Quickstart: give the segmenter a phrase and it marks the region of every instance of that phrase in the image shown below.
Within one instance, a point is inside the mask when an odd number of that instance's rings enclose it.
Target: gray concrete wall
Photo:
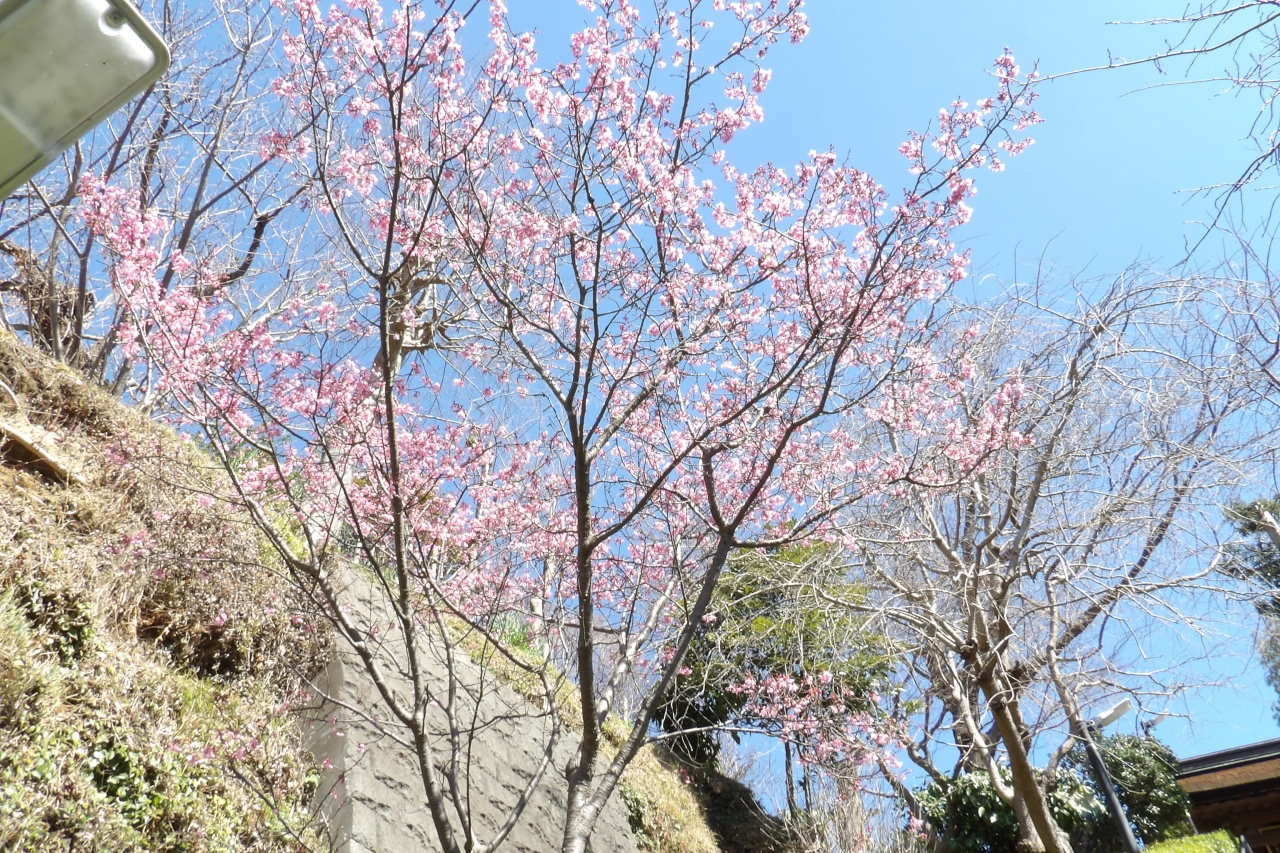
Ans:
[[[409,744],[407,728],[392,723],[374,682],[349,644],[338,638],[335,658],[314,682],[318,700],[304,720],[313,752],[324,767],[317,795],[320,818],[326,822],[335,849],[344,853],[408,853],[441,849],[426,803],[418,763]],[[552,853],[560,848],[566,795],[564,771],[578,743],[573,733],[561,728],[558,743],[552,744],[552,718],[485,673],[460,650],[456,652],[453,681],[459,796],[464,808],[452,810],[451,823],[459,834],[464,811],[473,822],[478,843],[488,842],[516,806],[526,785],[549,755],[551,759],[500,850],[515,853]],[[366,637],[378,626],[377,660],[387,683],[404,704],[411,704],[413,692],[405,663],[406,651],[392,626],[391,610],[380,590],[363,578],[349,579],[342,595],[347,613]],[[425,631],[418,651],[427,686],[442,701],[427,708],[426,717],[441,770],[451,752],[448,716],[444,713],[450,682],[443,645],[435,634]],[[598,823],[589,848],[594,853],[633,853],[636,849],[625,810],[616,793]]]

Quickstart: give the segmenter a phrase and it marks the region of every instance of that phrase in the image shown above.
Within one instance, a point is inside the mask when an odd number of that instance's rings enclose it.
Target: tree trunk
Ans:
[[[795,786],[792,751],[790,741],[784,739],[785,780],[787,801],[790,817],[793,823],[798,823],[800,816],[797,800],[795,794]]]
[[[1020,853],[1072,853],[1070,842],[1050,813],[1046,799],[1035,779],[1033,767],[1023,743],[1022,737],[1008,704],[1005,691],[998,689],[992,677],[980,680],[980,686],[987,697],[998,732],[1008,754],[1015,793],[1015,810],[1018,814],[1021,838],[1018,845]],[[1038,838],[1040,848],[1030,846],[1033,838]],[[1016,807],[1019,802],[1024,806],[1021,810]]]
[[[1017,853],[1045,853],[1046,848],[1036,830],[1025,801],[1020,790],[1015,788],[1014,808],[1018,823],[1019,835],[1016,845]]]

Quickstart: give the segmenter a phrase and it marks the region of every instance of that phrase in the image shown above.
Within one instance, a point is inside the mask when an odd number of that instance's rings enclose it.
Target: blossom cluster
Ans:
[[[1007,52],[996,60],[996,94],[972,108],[959,100],[941,113],[937,128],[904,142],[913,182],[899,199],[829,151],[815,151],[793,168],[737,169],[729,156],[734,138],[761,120],[770,73],[758,63],[778,40],[800,41],[809,27],[797,0],[717,1],[706,19],[695,5],[660,3],[649,20],[631,0],[591,2],[597,18],[571,37],[564,58],[543,68],[534,34],[516,30],[499,0],[487,3],[487,30],[472,38],[468,13],[411,0],[387,15],[380,2],[275,0],[288,31],[260,155],[293,164],[315,267],[238,280],[197,249],[174,249],[175,220],[139,205],[139,195],[87,172],[80,185],[83,216],[111,252],[126,355],[155,377],[149,388],[221,452],[243,493],[296,536],[299,561],[334,554],[411,574],[419,591],[476,620],[539,595],[546,618],[614,623],[623,636],[651,631],[639,655],[674,669],[659,653],[690,619],[670,608],[672,588],[701,582],[729,549],[788,535],[823,537],[839,507],[905,477],[917,461],[875,450],[864,439],[866,424],[892,424],[961,475],[1019,435],[1012,425],[1022,391],[1016,379],[959,418],[967,377],[924,333],[920,309],[965,275],[969,257],[951,242],[951,231],[969,220],[975,169],[996,169],[1027,146],[1034,92]],[[742,687],[819,761],[891,741],[877,722],[850,711],[820,675],[798,682],[781,677]]]

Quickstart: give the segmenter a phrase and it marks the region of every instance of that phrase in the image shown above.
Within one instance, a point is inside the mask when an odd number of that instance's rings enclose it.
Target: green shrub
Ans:
[[[961,775],[945,784],[935,783],[919,792],[918,797],[929,821],[938,832],[947,837],[954,853],[1016,853],[1018,837],[1018,827],[1015,813],[997,794],[987,773],[975,772]],[[1096,821],[1107,817],[1103,807],[1081,777],[1069,768],[1058,771],[1055,782],[1047,797],[1050,809],[1059,826],[1068,834],[1077,835]],[[1008,768],[1001,768],[1004,782],[1011,782]]]
[[[28,581],[17,585],[16,600],[30,624],[43,633],[46,645],[55,652],[63,666],[69,666],[81,658],[91,646],[94,636],[92,615],[82,596],[73,591],[48,589],[36,581]]]
[[[1169,748],[1156,738],[1124,734],[1110,736],[1095,736],[1095,741],[1136,837],[1147,845],[1180,837],[1194,832],[1190,821],[1188,796],[1176,781],[1177,759]],[[1087,845],[1076,845],[1086,850],[1120,850],[1121,842],[1115,823],[1108,815],[1106,820],[1097,821],[1091,829]],[[1062,765],[1072,768],[1087,781],[1097,797],[1102,800],[1083,746],[1078,746],[1067,755]]]
[[[1227,830],[1219,830],[1214,832],[1187,836],[1158,843],[1145,848],[1146,853],[1239,853],[1240,847],[1236,839]]]

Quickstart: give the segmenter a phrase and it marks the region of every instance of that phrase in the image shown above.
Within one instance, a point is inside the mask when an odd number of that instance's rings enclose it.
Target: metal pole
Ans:
[[[1109,811],[1119,830],[1125,853],[1141,853],[1138,844],[1119,798],[1101,755],[1091,736],[1093,727],[1091,722],[1085,723],[1080,736],[1093,769],[1096,778],[1102,790]]]

